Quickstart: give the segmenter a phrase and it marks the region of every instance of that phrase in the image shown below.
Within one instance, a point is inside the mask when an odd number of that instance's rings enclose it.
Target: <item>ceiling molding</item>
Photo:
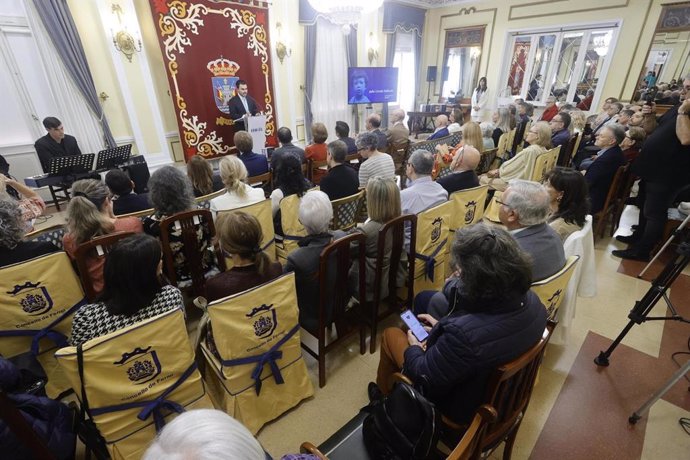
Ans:
[[[477,4],[477,0],[391,0],[390,3],[400,3],[427,9],[431,9],[466,4],[473,3]]]

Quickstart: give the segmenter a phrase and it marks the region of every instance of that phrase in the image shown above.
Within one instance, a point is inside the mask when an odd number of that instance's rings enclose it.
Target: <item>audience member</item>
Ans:
[[[393,373],[402,371],[414,381],[424,385],[427,397],[448,417],[456,423],[468,423],[484,397],[490,374],[498,366],[515,359],[531,347],[541,338],[547,319],[546,310],[538,298],[530,289],[532,279],[529,259],[505,230],[478,224],[457,230],[451,249],[451,255],[455,269],[454,278],[459,280],[462,287],[453,291],[453,313],[438,321],[429,314],[418,315],[430,334],[425,342],[420,343],[411,331],[394,328],[384,329],[376,383],[382,393],[387,394],[393,389]]]
[[[98,337],[108,334],[174,309],[185,309],[181,292],[176,287],[165,285],[162,281],[162,254],[159,241],[151,236],[139,234],[130,236],[116,243],[106,257],[104,271],[104,291],[98,302],[80,307],[74,315],[70,343],[76,346]]]
[[[74,183],[72,187],[72,197],[67,208],[67,227],[68,231],[63,238],[63,248],[74,261],[78,246],[96,237],[116,232],[142,232],[142,223],[137,217],[116,218],[112,209],[112,204],[107,187],[101,182],[91,179],[84,179]],[[94,291],[99,294],[103,289],[103,270],[104,258],[89,257],[86,262],[87,267]]]
[[[491,170],[480,177],[480,184],[488,184],[491,188],[502,191],[505,190],[509,181],[517,179],[529,179],[534,169],[536,157],[551,147],[551,130],[547,122],[538,122],[531,126],[526,137],[526,141],[531,145],[521,151],[511,159],[502,163],[498,169]]]
[[[377,150],[378,141],[376,134],[365,132],[359,135],[356,142],[361,155],[366,160],[360,166],[358,175],[360,187],[365,187],[369,179],[377,176],[390,179],[394,179],[395,175],[395,166],[392,157],[386,153]]]
[[[343,141],[337,140],[328,144],[327,160],[329,169],[328,173],[321,181],[320,186],[320,190],[327,194],[331,201],[357,194],[359,187],[359,181],[357,172],[348,165],[344,164],[347,153],[347,146]]]
[[[503,134],[508,133],[515,127],[514,123],[515,119],[512,117],[508,108],[501,107],[494,111],[492,118],[495,127],[492,136],[494,147],[498,147],[498,145],[500,138]]]
[[[585,224],[585,219],[589,211],[589,197],[587,184],[582,174],[571,168],[557,167],[547,173],[544,180],[544,184],[550,197],[550,216],[548,220],[549,225],[557,232],[563,242],[573,233],[582,229]]]
[[[75,137],[65,134],[62,122],[56,117],[49,116],[43,119],[42,123],[47,132],[47,134],[36,141],[34,146],[44,173],[49,173],[51,160],[56,157],[78,155],[82,155]]]
[[[571,119],[570,127],[573,133],[581,133],[585,129],[586,121],[585,113],[581,110],[574,110],[569,112]]]
[[[314,123],[311,128],[313,143],[305,147],[305,156],[307,160],[320,161],[326,161],[327,149],[326,141],[328,137],[327,129],[323,123]],[[314,177],[311,178],[315,184],[319,183],[321,179],[325,174],[325,172],[319,170],[314,173]]]
[[[387,138],[387,144],[394,145],[400,145],[409,142],[409,129],[404,125],[405,113],[404,109],[395,109],[390,113],[391,125],[386,134]]]
[[[380,129],[381,123],[381,119],[380,115],[376,114],[372,114],[367,118],[366,123],[366,130],[376,135],[377,139],[377,149],[382,152],[386,151],[388,141],[385,133]]]
[[[113,211],[115,215],[127,214],[150,209],[151,205],[149,202],[148,193],[138,194],[134,192],[134,183],[126,173],[120,169],[112,169],[105,175],[105,182],[112,195]]]
[[[641,148],[646,137],[646,134],[643,128],[636,126],[630,126],[628,130],[626,131],[624,139],[620,146],[623,152],[626,162],[630,163],[636,159],[639,154]]]
[[[299,323],[308,330],[315,330],[319,323],[319,258],[322,251],[334,239],[328,228],[333,215],[332,207],[327,195],[320,191],[309,191],[303,196],[299,208],[299,220],[305,228],[308,236],[304,237],[298,242],[299,248],[289,254],[284,269],[285,273],[294,272],[299,308]],[[326,311],[327,323],[331,321],[331,311]],[[335,270],[328,270],[335,280]]]
[[[481,160],[481,155],[477,149],[472,146],[462,146],[456,153],[451,164],[451,173],[443,177],[438,178],[436,182],[442,186],[447,192],[449,196],[454,192],[475,187],[479,185],[479,180],[475,171]]]
[[[533,111],[533,106],[527,102],[521,101],[516,104],[517,108],[518,122],[523,124],[531,122],[530,115],[530,111],[534,112]]]
[[[569,127],[571,122],[571,118],[569,114],[565,112],[560,112],[551,118],[549,124],[551,131],[551,143],[553,148],[561,146],[562,150],[566,148],[570,140],[570,132]]]
[[[51,243],[40,241],[24,241],[23,238],[26,232],[25,220],[22,215],[22,212],[15,200],[0,199],[0,267],[22,262],[43,255],[58,251],[57,247]]]
[[[239,158],[245,165],[249,177],[259,176],[269,171],[269,165],[266,156],[262,154],[253,153],[253,139],[249,133],[245,131],[238,131],[234,136],[234,141],[235,147],[240,151]]]
[[[594,95],[594,90],[592,89],[588,89],[585,98],[580,101],[577,105],[577,109],[579,109],[583,111],[588,111],[590,110]]]
[[[256,188],[249,186],[246,182],[248,174],[245,166],[243,162],[233,155],[223,156],[219,163],[220,176],[227,192],[220,196],[213,198],[210,202],[210,209],[215,219],[219,211],[225,211],[253,204],[261,201],[265,199],[264,190],[260,188]]]
[[[276,172],[275,186],[270,196],[272,207],[273,218],[275,233],[281,237],[283,234],[280,209],[280,202],[286,197],[295,194],[301,198],[312,185],[309,181],[304,178],[299,160],[290,156],[286,156],[281,162],[280,167]]]
[[[613,97],[607,97],[604,102],[601,111],[597,115],[596,120],[592,123],[592,127],[595,127],[601,124],[610,117],[609,112],[611,104],[618,101],[618,99]]]
[[[555,115],[559,113],[559,109],[554,96],[547,97],[545,109],[540,118],[539,121],[545,121],[550,122]]]
[[[0,200],[10,200],[14,201],[20,210],[24,221],[24,228],[27,233],[33,229],[33,221],[44,213],[46,206],[43,200],[36,191],[10,177],[0,173]],[[10,195],[10,189],[14,192]]]
[[[261,248],[263,237],[262,227],[256,217],[241,211],[219,214],[216,226],[218,239],[222,250],[233,260],[232,268],[209,279],[206,283],[206,298],[209,302],[238,293],[275,279],[282,274],[282,268],[279,262],[271,262],[268,256]]]
[[[617,123],[627,130],[628,128],[629,122],[634,114],[635,112],[632,110],[628,109],[624,109],[620,111],[618,118]]]
[[[348,155],[351,154],[357,153],[358,150],[355,141],[352,137],[349,137],[349,126],[346,122],[342,121],[337,121],[335,127],[336,136],[347,145],[348,149],[347,151]]]
[[[462,110],[458,108],[453,108],[449,116],[449,123],[448,128],[449,134],[453,134],[460,131],[461,127],[464,123],[464,119]]]
[[[187,174],[192,184],[195,197],[207,195],[223,188],[223,184],[219,175],[214,175],[211,164],[199,155],[193,155],[187,163]]]
[[[473,146],[479,151],[483,150],[484,140],[482,137],[482,132],[480,126],[477,122],[471,121],[464,124],[461,129],[462,135],[460,142],[450,151],[447,144],[437,145],[436,148],[435,162],[432,172],[432,176],[436,176],[441,162],[447,164],[451,164],[456,156],[458,151],[463,147],[468,146]]]
[[[493,124],[489,122],[483,122],[479,124],[482,136],[483,142],[481,151],[489,150],[494,148],[494,143],[492,137],[493,132],[494,128]]]
[[[486,77],[481,77],[478,82],[478,86],[474,90],[471,97],[471,120],[478,123],[483,120],[484,115],[484,111],[489,101],[488,92],[487,81]]]
[[[294,155],[299,159],[301,163],[305,163],[305,151],[292,143],[293,137],[290,129],[286,127],[280,127],[277,132],[277,136],[281,146],[273,151],[270,160],[271,167],[274,171],[279,168],[278,164],[284,155]]]
[[[435,130],[426,140],[431,140],[445,137],[449,135],[448,124],[449,124],[447,115],[440,114],[435,119]]]
[[[607,126],[597,135],[595,145],[602,149],[598,151],[595,158],[590,162],[586,160],[582,162],[580,168],[586,170],[585,177],[588,184],[591,202],[592,214],[595,214],[603,208],[610,185],[619,167],[625,164],[625,158],[619,145],[623,140],[625,136],[625,131],[618,124]]]

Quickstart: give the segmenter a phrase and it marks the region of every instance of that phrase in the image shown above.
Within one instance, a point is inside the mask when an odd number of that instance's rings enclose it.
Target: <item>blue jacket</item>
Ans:
[[[613,146],[600,155],[588,168],[584,177],[588,185],[591,203],[591,214],[593,215],[600,211],[604,206],[609,189],[615,175],[619,167],[625,164],[625,158],[619,146]]]
[[[462,309],[472,312],[444,317],[431,329],[426,352],[417,346],[408,347],[404,355],[404,372],[416,383],[420,383],[426,388],[426,396],[439,406],[445,415],[457,423],[469,422],[474,412],[484,399],[488,379],[493,369],[518,357],[534,345],[541,337],[546,326],[547,314],[544,306],[536,295],[530,291],[524,296],[517,296],[512,300],[496,305],[470,308],[465,304]]]
[[[427,140],[431,140],[440,138],[445,137],[450,135],[449,131],[448,131],[447,127],[444,127],[437,131],[427,138]]]

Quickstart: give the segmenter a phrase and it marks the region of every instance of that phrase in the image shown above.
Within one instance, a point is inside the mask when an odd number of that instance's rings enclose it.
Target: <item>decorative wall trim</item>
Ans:
[[[515,20],[519,20],[554,16],[566,14],[571,14],[583,12],[591,13],[597,11],[601,11],[611,9],[615,9],[628,7],[630,0],[620,0],[620,3],[614,5],[610,5],[592,8],[568,9],[564,8],[538,14],[527,14],[523,16],[515,15],[512,13],[521,9],[530,9],[530,7],[545,4],[550,4],[572,1],[570,0],[543,0],[535,2],[511,6],[509,10],[508,21]]]
[[[625,90],[625,86],[629,80],[629,79],[638,50],[640,46],[642,34],[639,34],[635,43],[635,46],[629,64],[624,81],[624,83],[621,88],[618,97],[619,100],[623,100],[623,95]],[[645,15],[642,23],[643,27],[643,31],[649,17],[652,6],[652,0],[649,0],[645,13]],[[646,53],[644,59],[646,59],[652,47],[653,37],[657,32],[654,32]],[[644,66],[644,61],[643,59],[640,74],[642,73]],[[633,91],[633,95],[634,97],[635,87],[637,83],[634,84]]]

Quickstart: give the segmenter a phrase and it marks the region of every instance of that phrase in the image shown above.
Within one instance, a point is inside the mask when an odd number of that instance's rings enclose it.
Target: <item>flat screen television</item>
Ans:
[[[398,72],[398,68],[394,67],[350,67],[348,70],[348,104],[363,104],[393,102],[397,100]]]

